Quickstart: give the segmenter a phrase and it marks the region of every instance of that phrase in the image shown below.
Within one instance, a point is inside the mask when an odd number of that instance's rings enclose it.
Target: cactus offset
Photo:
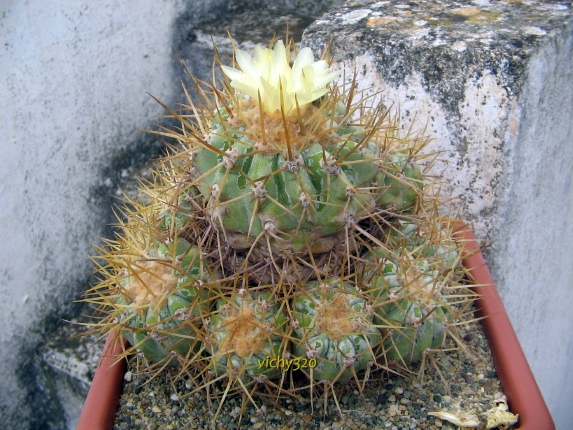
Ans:
[[[366,369],[368,365],[375,362],[373,348],[380,342],[380,332],[372,323],[371,306],[361,294],[349,284],[335,279],[330,279],[323,282],[313,281],[303,287],[293,300],[295,322],[293,352],[297,356],[316,360],[316,366],[311,367],[308,372],[317,382],[322,380],[343,382],[353,378],[357,379],[358,372]]]
[[[171,362],[174,356],[182,363],[186,362],[189,355],[202,348],[201,317],[208,311],[211,292],[210,282],[216,281],[214,273],[205,260],[200,249],[180,237],[169,239],[167,230],[158,229],[159,223],[157,205],[146,206],[132,202],[134,207],[124,210],[125,219],[120,221],[122,232],[115,240],[108,241],[107,248],[101,250],[99,257],[107,264],[99,266],[99,271],[103,278],[99,285],[89,291],[90,301],[99,304],[107,316],[102,322],[102,330],[120,331],[131,344],[133,349],[143,353],[151,363]]]
[[[119,310],[120,322],[124,327],[123,335],[152,361],[157,362],[164,360],[174,351],[184,357],[201,347],[197,343],[197,318],[203,315],[208,308],[208,291],[203,286],[210,276],[201,266],[200,255],[196,247],[191,247],[184,239],[167,245],[159,244],[156,249],[151,250],[149,257],[136,260],[127,271],[127,278],[120,283],[127,300]]]
[[[271,291],[260,291],[248,292],[244,289],[238,291],[228,298],[222,298],[218,300],[209,324],[208,331],[211,335],[209,342],[212,359],[212,365],[217,375],[226,374],[236,378],[242,378],[249,382],[253,380],[261,381],[265,378],[277,379],[281,373],[281,369],[261,365],[267,357],[283,357],[284,353],[288,352],[288,343],[284,334],[285,317]]]
[[[364,255],[364,274],[362,279],[374,301],[374,321],[381,327],[385,327],[382,356],[389,361],[393,361],[405,366],[409,363],[423,360],[425,352],[442,348],[453,323],[467,309],[457,310],[455,305],[459,302],[471,303],[471,298],[459,283],[463,273],[458,267],[459,258],[456,244],[451,238],[451,233],[447,227],[440,224],[439,217],[429,220],[421,218],[415,222],[400,223],[400,230],[390,230],[388,241],[394,245],[390,251],[387,247],[379,247]]]

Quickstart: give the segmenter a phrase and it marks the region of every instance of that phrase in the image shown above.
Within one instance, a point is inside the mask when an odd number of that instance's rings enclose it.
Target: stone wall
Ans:
[[[441,151],[445,162],[436,165],[433,171],[442,175],[448,192],[459,198],[458,208],[462,216],[474,225],[479,236],[488,240],[487,258],[513,324],[558,428],[570,428],[573,418],[570,402],[573,397],[573,372],[568,361],[573,351],[573,341],[570,335],[573,325],[573,267],[570,263],[573,247],[569,239],[573,237],[572,139],[573,133],[573,22],[570,1],[525,1],[505,2],[444,0],[401,2],[351,0],[316,21],[304,34],[304,43],[319,52],[330,41],[331,51],[338,66],[347,70],[347,80],[355,69],[362,88],[373,86],[385,104],[399,112],[402,128],[424,129],[433,140],[429,149]]]

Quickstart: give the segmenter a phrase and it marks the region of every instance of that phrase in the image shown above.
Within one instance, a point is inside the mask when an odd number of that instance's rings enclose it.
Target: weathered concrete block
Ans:
[[[407,130],[412,121],[434,139],[430,149],[442,151],[446,162],[435,166],[435,172],[442,174],[451,194],[460,196],[459,208],[463,217],[474,223],[480,235],[493,243],[488,252],[488,258],[506,306],[558,428],[567,428],[573,421],[573,413],[569,404],[573,394],[573,378],[569,358],[573,352],[573,341],[569,334],[573,326],[573,268],[571,264],[573,228],[573,190],[571,185],[573,153],[571,138],[573,134],[573,17],[570,2],[548,1],[523,1],[509,2],[432,0],[399,3],[386,1],[355,0],[325,15],[305,32],[303,43],[320,52],[329,41],[335,61],[350,72],[356,69],[362,87],[374,86],[385,103],[398,110],[403,129]]]

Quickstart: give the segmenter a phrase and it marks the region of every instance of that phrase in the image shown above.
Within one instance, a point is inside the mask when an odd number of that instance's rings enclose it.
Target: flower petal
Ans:
[[[241,80],[245,77],[244,73],[238,70],[231,67],[225,66],[221,66],[221,68],[224,73],[229,79],[234,80]]]

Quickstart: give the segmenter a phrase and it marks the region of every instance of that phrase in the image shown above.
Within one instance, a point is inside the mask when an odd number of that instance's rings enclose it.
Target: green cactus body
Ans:
[[[390,256],[386,249],[377,248],[364,257],[367,262],[365,276],[369,294],[374,298],[374,322],[386,331],[386,335],[383,344],[384,354],[387,359],[399,362],[413,362],[421,360],[426,349],[438,349],[443,343],[445,338],[448,310],[447,305],[441,301],[441,292],[444,287],[445,278],[432,268],[432,263],[424,259],[416,259],[404,249],[397,249],[398,255]]]
[[[414,220],[406,221],[398,221],[389,231],[389,239],[394,249],[405,249],[415,258],[421,258],[427,260],[428,264],[435,270],[445,272],[456,268],[459,264],[459,246],[452,237],[451,231],[443,226],[440,219],[428,221],[421,218],[415,221]]]
[[[358,372],[367,368],[368,364],[376,360],[372,350],[381,340],[380,332],[372,323],[368,302],[358,291],[349,284],[334,279],[323,283],[312,281],[295,298],[293,302],[295,321],[293,352],[296,356],[316,360],[316,366],[307,371],[316,381],[348,381]]]
[[[424,352],[429,349],[438,349],[443,345],[446,334],[445,326],[448,312],[446,307],[438,305],[428,308],[417,303],[406,300],[402,300],[385,318],[387,322],[395,327],[387,331],[383,345],[385,357],[389,360],[401,363],[415,362],[422,360]]]
[[[195,209],[190,201],[192,198],[190,194],[186,191],[182,191],[168,200],[163,203],[163,207],[159,215],[159,228],[172,232],[172,236],[175,232],[179,232],[186,228],[194,218]]]
[[[229,243],[236,249],[249,249],[261,234],[269,233],[278,248],[296,253],[321,252],[329,250],[338,239],[337,234],[344,230],[349,217],[360,218],[370,213],[375,205],[372,184],[379,171],[376,154],[366,147],[345,136],[338,135],[335,123],[325,118],[321,120],[334,128],[334,133],[315,133],[315,139],[308,137],[303,140],[297,133],[271,118],[267,119],[266,132],[271,140],[265,146],[256,140],[260,138],[253,127],[248,128],[243,125],[232,125],[236,120],[227,119],[228,115],[219,114],[208,140],[209,147],[197,148],[192,155],[196,178],[195,184],[208,204],[211,216],[219,230],[224,231]],[[285,134],[290,134],[290,145],[285,142]]]
[[[369,292],[379,305],[375,310],[374,322],[377,324],[383,324],[379,315],[384,315],[390,313],[396,306],[395,298],[397,298],[403,287],[398,274],[398,266],[393,260],[387,259],[380,259],[376,271],[371,270],[366,277],[368,284],[367,288]],[[370,259],[372,255],[366,254],[365,259]]]
[[[191,351],[195,351],[201,346],[197,340],[197,327],[201,320],[197,318],[208,311],[208,291],[202,286],[209,278],[206,268],[202,266],[200,254],[196,247],[192,247],[185,241],[180,239],[167,245],[160,244],[150,252],[150,257],[144,261],[136,262],[130,275],[121,282],[124,296],[117,304],[125,338],[152,362],[161,362],[176,353],[185,358]]]
[[[387,160],[384,160],[381,170],[376,179],[378,187],[376,202],[380,208],[396,213],[401,213],[415,208],[419,201],[423,188],[423,175],[420,166],[414,161],[404,154],[392,154]]]
[[[277,359],[288,353],[288,345],[283,332],[286,319],[270,290],[249,292],[245,291],[237,292],[230,298],[222,298],[217,301],[215,311],[211,317],[208,330],[210,334],[209,349],[212,355],[212,368],[218,376],[226,374],[234,378],[238,377],[245,381],[255,379],[260,381],[264,378],[274,379],[279,377],[283,370],[279,367],[272,367],[268,365],[270,359]]]

